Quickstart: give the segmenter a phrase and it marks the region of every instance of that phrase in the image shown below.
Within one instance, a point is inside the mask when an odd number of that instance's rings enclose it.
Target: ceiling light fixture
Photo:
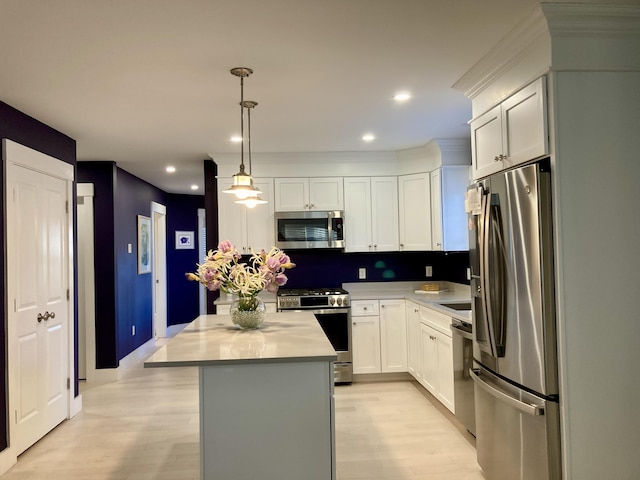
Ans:
[[[176,168],[173,166],[167,166],[166,169],[165,169],[167,173],[172,173],[176,172]]]
[[[393,96],[393,99],[398,102],[403,102],[408,100],[412,97],[411,96],[408,92],[400,92]]]
[[[374,140],[376,137],[372,134],[371,133],[363,135],[362,140],[366,142],[370,142]]]
[[[241,162],[239,168],[239,172],[232,177],[232,185],[222,192],[236,195],[240,199],[244,199],[251,196],[255,197],[261,193],[259,189],[256,189],[253,185],[253,179],[250,173],[248,174],[245,172],[244,157],[244,79],[253,73],[252,69],[244,67],[232,68],[230,73],[235,76],[240,78],[241,96],[240,102],[241,118]]]
[[[242,103],[243,107],[247,109],[248,125],[248,150],[249,170],[250,176],[252,172],[251,142],[251,110],[259,104],[254,101],[243,101]],[[244,199],[236,200],[235,203],[244,205],[250,208],[252,208],[259,204],[266,204],[267,202],[260,197],[261,190],[254,186],[255,194],[253,193]]]
[[[191,190],[198,190],[199,187],[197,186],[199,185],[193,184],[190,186]]]

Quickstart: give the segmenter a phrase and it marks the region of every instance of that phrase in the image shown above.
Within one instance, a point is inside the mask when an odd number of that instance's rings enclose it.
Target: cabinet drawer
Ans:
[[[379,302],[376,300],[358,300],[351,302],[351,310],[352,316],[366,316],[379,315]]]
[[[420,306],[420,322],[433,328],[447,336],[450,337],[452,336],[450,325],[451,325],[451,317],[447,315],[424,306]]]

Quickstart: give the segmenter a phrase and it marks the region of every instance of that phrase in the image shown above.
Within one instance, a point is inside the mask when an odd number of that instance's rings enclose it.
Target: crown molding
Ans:
[[[551,37],[562,36],[585,36],[596,37],[600,36],[613,37],[636,36],[640,35],[640,5],[605,5],[550,3],[541,3],[541,9],[546,19]]]
[[[463,93],[469,98],[474,98],[507,71],[526,59],[529,48],[540,40],[548,36],[547,24],[541,9],[538,5],[528,16],[499,41],[497,45],[484,56],[451,87]]]

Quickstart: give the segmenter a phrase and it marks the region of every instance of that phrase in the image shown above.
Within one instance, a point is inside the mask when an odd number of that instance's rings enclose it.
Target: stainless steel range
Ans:
[[[338,357],[334,365],[334,377],[335,383],[351,383],[353,374],[351,349],[352,343],[350,299],[349,293],[343,289],[333,288],[322,288],[318,289],[279,289],[277,296],[277,311],[308,311],[313,313],[336,351]]]

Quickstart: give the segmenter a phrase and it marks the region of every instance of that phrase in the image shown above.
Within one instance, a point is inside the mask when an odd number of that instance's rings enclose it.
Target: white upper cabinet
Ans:
[[[431,187],[432,237],[432,250],[457,251],[469,250],[468,218],[465,211],[464,200],[469,181],[469,166],[444,166],[430,173]]]
[[[262,197],[268,204],[256,205],[253,209],[233,202],[238,199],[233,195],[223,193],[219,190],[218,199],[219,204],[218,209],[219,235],[220,240],[229,240],[243,254],[250,254],[252,248],[257,251],[263,248],[268,251],[275,243],[273,179],[269,178],[258,179],[254,179],[254,185],[262,191]],[[218,178],[218,184],[226,185],[231,183],[232,178]]]
[[[339,210],[344,210],[343,187],[343,179],[340,177],[321,177],[317,178],[275,178],[275,211],[291,211],[314,210],[322,211]]]
[[[431,211],[430,176],[428,173],[398,176],[399,192],[399,238],[401,251],[423,251],[432,249],[431,228]]]
[[[388,177],[345,177],[344,182],[344,197],[346,252],[393,251],[398,251],[398,200],[397,177],[392,176]]]
[[[505,100],[499,105],[471,121],[473,178],[478,179],[499,171],[548,154],[548,130],[546,100],[546,78],[542,77]]]

